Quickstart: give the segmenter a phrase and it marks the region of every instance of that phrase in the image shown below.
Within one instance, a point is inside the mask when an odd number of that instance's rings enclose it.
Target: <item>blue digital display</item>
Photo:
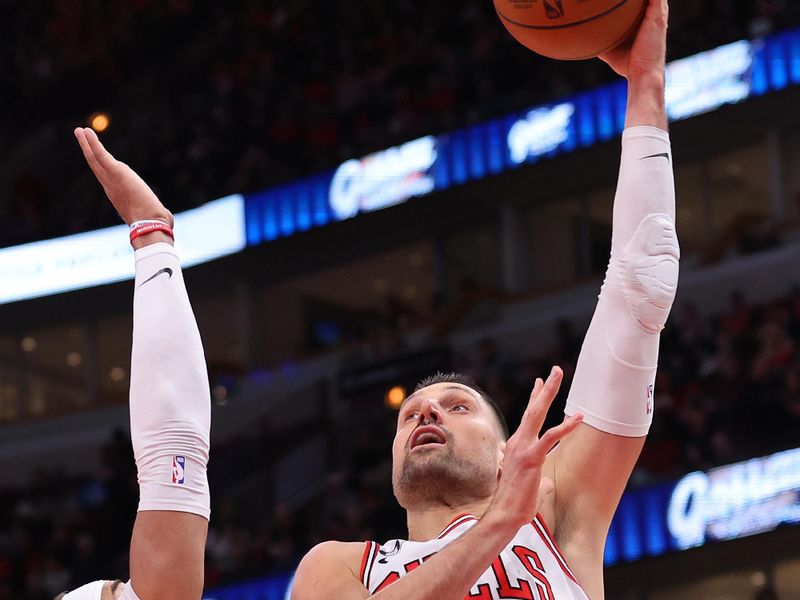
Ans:
[[[561,101],[435,137],[429,136],[358,159],[346,161],[337,170],[304,179],[294,183],[246,196],[247,240],[249,245],[256,245],[404,202],[409,199],[461,185],[528,164],[598,144],[620,136],[624,127],[626,102],[626,83],[620,81],[568,97]],[[667,112],[671,121],[681,120],[800,83],[800,29],[753,42],[741,41],[670,63],[667,68]]]
[[[0,249],[0,304],[14,302],[131,279],[134,275],[133,251],[129,242],[127,225],[122,224],[97,230]],[[181,232],[175,243],[185,268],[243,251],[247,244],[245,201],[243,196],[235,195],[207,203],[200,207],[175,214],[175,228]]]
[[[710,542],[731,540],[772,530],[779,526],[800,523],[800,449],[795,449],[703,472],[690,473],[677,482],[635,490],[624,495],[613,520],[606,543],[605,562],[606,566],[700,546]]]
[[[288,600],[288,592],[292,576],[286,575],[259,579],[206,591],[203,596],[203,600]]]
[[[670,551],[680,549],[668,531],[665,517],[675,483],[668,485],[634,491],[624,495],[617,510],[607,538],[604,562],[607,567],[626,562],[630,562],[646,557],[658,556]]]

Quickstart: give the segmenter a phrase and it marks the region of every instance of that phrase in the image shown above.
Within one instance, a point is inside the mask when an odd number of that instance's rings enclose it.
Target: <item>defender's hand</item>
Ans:
[[[88,164],[105,191],[113,206],[128,225],[136,221],[149,219],[165,221],[171,228],[174,224],[172,214],[163,205],[148,185],[126,164],[117,160],[107,151],[91,128],[76,128],[74,132]]]
[[[583,415],[579,414],[566,418],[560,425],[549,430],[539,437],[540,432],[548,411],[559,389],[563,376],[562,369],[555,367],[545,383],[538,378],[531,394],[528,406],[523,416],[519,427],[506,444],[497,491],[491,504],[486,513],[518,528],[532,521],[536,515],[541,500],[542,468],[548,453],[556,444],[575,429],[583,419]]]
[[[650,76],[663,78],[664,74],[666,57],[666,40],[669,10],[668,0],[649,0],[643,20],[637,33],[632,40],[599,56],[606,63],[617,73],[630,81],[639,78]]]

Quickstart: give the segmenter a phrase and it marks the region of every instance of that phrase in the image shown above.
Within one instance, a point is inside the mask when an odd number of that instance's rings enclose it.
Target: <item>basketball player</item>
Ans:
[[[210,507],[210,500],[206,469],[209,453],[210,413],[210,393],[202,344],[184,284],[181,268],[172,240],[172,217],[145,182],[128,166],[116,160],[102,145],[93,130],[78,128],[75,133],[86,160],[118,213],[131,228],[131,242],[134,248],[136,265],[130,397],[131,433],[140,489],[140,501],[130,547],[130,582],[97,581],[60,596],[64,600],[188,600],[201,598],[204,579],[204,557]]]
[[[563,377],[556,366],[545,382],[537,380],[518,431],[508,440],[502,415],[484,392],[457,375],[435,377],[422,382],[400,409],[393,447],[393,489],[400,504],[407,510],[408,540],[392,540],[385,544],[325,542],[312,549],[299,565],[292,594],[293,600],[356,600],[373,596],[377,600],[421,600],[504,599],[555,600],[603,598],[603,553],[609,524],[642,447],[652,419],[652,399],[660,334],[670,310],[677,287],[679,250],[675,229],[674,186],[664,98],[668,0],[650,0],[641,26],[631,46],[614,50],[600,57],[628,81],[628,104],[618,188],[614,208],[611,258],[604,285],[580,355],[563,423],[539,437],[540,429]]]

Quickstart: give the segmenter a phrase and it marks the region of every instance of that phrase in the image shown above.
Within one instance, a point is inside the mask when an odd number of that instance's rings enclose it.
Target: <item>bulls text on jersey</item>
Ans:
[[[531,523],[521,528],[512,540],[477,581],[464,599],[493,600],[587,600],[587,596],[578,583],[541,518],[537,516]],[[473,515],[459,515],[435,539],[423,542],[392,540],[383,545],[367,541],[362,561],[360,574],[362,582],[372,595],[379,592],[416,569],[448,544],[468,531],[478,521]]]

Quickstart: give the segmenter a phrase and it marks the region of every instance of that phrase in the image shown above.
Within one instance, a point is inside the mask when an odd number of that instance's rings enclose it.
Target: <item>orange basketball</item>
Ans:
[[[647,5],[647,0],[493,0],[495,8],[503,24],[515,39],[536,53],[556,59],[569,60],[588,59],[613,48],[627,39],[639,25]]]

